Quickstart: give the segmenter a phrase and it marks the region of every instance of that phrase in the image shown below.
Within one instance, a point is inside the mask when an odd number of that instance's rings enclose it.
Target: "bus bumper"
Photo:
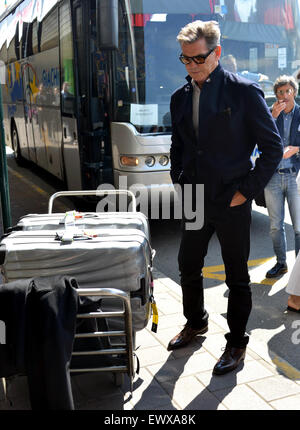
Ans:
[[[140,172],[136,173],[132,172],[127,172],[115,170],[114,175],[114,183],[116,188],[124,188],[125,185],[127,188],[138,189],[145,189],[151,190],[152,188],[158,189],[162,191],[167,190],[174,190],[169,171]]]

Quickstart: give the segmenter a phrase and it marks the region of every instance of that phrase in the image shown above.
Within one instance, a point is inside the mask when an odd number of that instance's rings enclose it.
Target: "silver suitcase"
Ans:
[[[151,313],[152,277],[152,263],[153,253],[149,240],[149,232],[147,219],[136,212],[128,213],[109,214],[92,213],[82,219],[81,229],[79,224],[71,227],[64,223],[59,223],[61,216],[56,214],[38,215],[23,217],[19,224],[21,230],[13,231],[2,239],[0,247],[0,259],[5,283],[18,279],[59,274],[74,276],[81,288],[115,288],[130,294],[131,300],[133,331],[142,330],[147,324]],[[109,223],[116,219],[121,222],[122,227],[110,226]],[[109,299],[105,299],[104,308],[113,310]],[[71,193],[56,193],[62,195],[71,195]],[[51,227],[51,229],[43,229],[44,225]],[[91,218],[95,223],[89,224]],[[140,230],[136,225],[143,226]],[[41,228],[37,229],[40,222]]]
[[[113,212],[107,213],[85,212],[79,212],[73,211],[75,220],[74,221],[75,226],[79,229],[87,229],[91,230],[104,228],[121,229],[137,229],[145,233],[146,236],[149,240],[149,230],[148,221],[145,215],[141,213],[123,213]],[[16,226],[16,229],[29,231],[42,230],[60,230],[65,228],[66,214],[60,213],[55,213],[53,214],[29,214],[21,218]]]
[[[150,241],[149,223],[146,216],[142,213],[136,211],[136,205],[134,195],[130,192],[126,190],[110,191],[89,191],[61,192],[55,193],[49,200],[48,214],[28,214],[20,219],[15,229],[26,230],[60,230],[66,228],[66,214],[62,213],[52,213],[54,200],[61,196],[101,195],[106,193],[111,194],[119,194],[123,193],[132,197],[132,212],[83,212],[69,211],[74,213],[74,226],[80,229],[90,229],[88,230],[107,228],[121,229],[126,228],[142,230]]]

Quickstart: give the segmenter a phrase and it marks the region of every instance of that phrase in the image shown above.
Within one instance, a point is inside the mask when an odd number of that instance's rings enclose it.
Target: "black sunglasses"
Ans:
[[[193,61],[197,64],[201,64],[205,63],[206,58],[214,51],[216,47],[212,48],[207,54],[200,54],[192,57],[186,56],[182,54],[179,56],[179,60],[184,64],[186,65],[191,63]]]

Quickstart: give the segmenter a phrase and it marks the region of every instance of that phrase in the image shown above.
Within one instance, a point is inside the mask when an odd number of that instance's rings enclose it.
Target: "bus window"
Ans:
[[[119,49],[123,53],[117,56],[117,82],[116,86],[117,98],[116,121],[130,121],[140,133],[170,132],[171,126],[169,109],[170,97],[172,93],[184,80],[185,75],[178,59],[180,49],[177,45],[176,38],[178,31],[192,18],[187,14],[162,14],[158,17],[154,14],[147,13],[143,14],[133,12],[129,17],[124,14],[120,14],[119,31]]]
[[[21,43],[21,57],[22,59],[30,56],[33,55],[33,47],[32,43],[33,37],[33,27],[32,23],[29,23],[23,22],[23,27]]]
[[[138,91],[139,91],[137,83],[136,56],[133,50],[135,45],[133,41],[134,36],[131,27],[128,15],[122,10],[119,4],[119,53],[117,53],[115,57],[116,65],[116,86],[115,90],[116,94],[117,121],[128,121],[130,114],[130,107],[131,103],[138,103],[139,98]]]
[[[41,31],[41,52],[58,46],[58,10],[56,9],[47,15],[39,25],[38,32]]]
[[[61,93],[62,99],[61,105],[63,113],[74,115],[75,92],[74,69],[73,41],[72,36],[72,31],[70,7],[68,2],[64,2],[60,8],[60,35],[61,75],[62,89]]]
[[[9,33],[7,41],[8,45],[7,47],[8,59],[8,63],[14,62],[20,58],[19,49],[19,24],[16,20],[15,18],[10,20],[12,21],[10,22],[8,27],[9,31]]]
[[[85,46],[84,42],[83,23],[83,19],[82,6],[78,6],[75,10],[75,37],[78,53],[78,58],[85,58],[85,52],[84,50]],[[86,97],[87,91],[87,81],[85,77],[86,75],[86,66],[83,61],[79,61],[78,65],[79,83],[79,88],[81,97]]]
[[[32,25],[33,26],[32,37],[32,46],[33,54],[38,54],[36,53],[40,52],[40,41],[38,37],[38,23],[36,18]]]

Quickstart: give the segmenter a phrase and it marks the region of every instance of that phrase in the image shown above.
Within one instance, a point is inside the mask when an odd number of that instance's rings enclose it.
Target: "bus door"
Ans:
[[[96,189],[102,181],[101,143],[101,128],[99,131],[99,125],[93,114],[96,111],[92,107],[95,101],[93,97],[92,87],[91,64],[91,56],[92,58],[91,47],[92,43],[91,38],[91,34],[92,7],[96,2],[92,0],[88,2],[78,1],[73,2],[74,28],[74,46],[76,66],[78,102],[77,109],[79,147],[81,148],[82,186],[85,189]],[[94,8],[93,19],[95,19],[96,12]]]
[[[64,177],[68,190],[82,190],[81,165],[78,132],[76,115],[77,111],[77,104],[76,97],[77,93],[76,86],[76,72],[74,56],[73,37],[72,18],[70,4],[69,0],[64,0],[60,6],[60,69],[61,91],[61,112],[62,134]]]
[[[79,145],[85,150],[81,152],[82,178],[82,187],[85,189],[96,189],[101,183],[113,183],[111,147],[109,136],[108,87],[109,87],[107,66],[110,56],[108,51],[99,51],[97,39],[98,34],[97,11],[98,0],[92,0],[85,2],[76,0],[73,4],[74,28],[74,48],[75,52],[77,81],[78,85],[77,90],[78,99],[77,112],[79,132]],[[106,23],[109,28],[110,24]]]
[[[28,91],[30,95],[30,104],[32,119],[32,130],[34,139],[36,156],[36,163],[41,167],[48,170],[48,165],[46,153],[46,149],[44,141],[44,134],[43,132],[45,116],[43,116],[43,105],[42,100],[44,97],[44,90],[42,84],[40,80],[40,74],[36,67],[40,62],[40,54],[33,56],[31,62],[28,66]]]
[[[32,92],[30,74],[30,67],[29,63],[25,63],[22,67],[23,67],[23,80],[24,102],[24,113],[25,123],[27,138],[28,147],[29,159],[35,163],[37,163],[36,149],[35,144],[33,128],[33,121],[36,121],[36,114],[34,110],[35,108],[32,103],[33,99]]]

